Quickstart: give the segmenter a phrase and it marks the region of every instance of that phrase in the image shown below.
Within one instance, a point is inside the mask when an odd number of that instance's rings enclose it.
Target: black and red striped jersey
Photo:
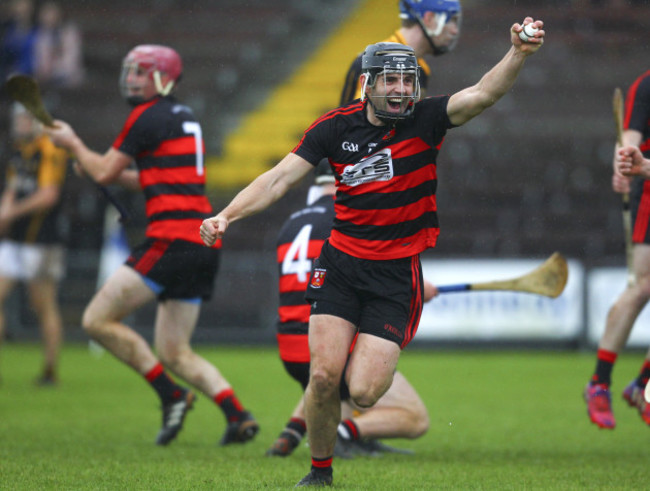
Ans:
[[[334,200],[330,194],[322,197],[314,203],[292,214],[283,225],[277,238],[277,261],[279,272],[279,307],[278,311],[277,336],[281,359],[290,362],[308,362],[310,357],[307,339],[310,305],[304,300],[313,262],[319,255],[325,240],[329,237],[334,217]]]
[[[148,220],[146,236],[169,240],[182,240],[202,244],[198,231],[203,220],[214,213],[205,193],[204,143],[201,128],[190,108],[177,102],[172,96],[158,98],[135,107],[129,116],[121,132],[112,147],[133,157],[139,171],[140,184],[146,199],[146,213]],[[220,247],[221,242],[217,241],[214,247]]]
[[[625,108],[624,129],[629,129],[639,131],[642,135],[642,140],[639,147],[646,157],[650,158],[650,70],[644,73],[635,80],[628,90],[625,103]]]
[[[316,166],[322,158],[328,158],[337,176],[337,191],[335,205],[335,218],[329,242],[336,248],[355,257],[374,260],[387,260],[413,256],[435,245],[439,232],[436,198],[437,177],[436,172],[436,158],[447,130],[453,126],[448,117],[446,109],[449,96],[425,98],[415,104],[413,115],[396,126],[374,126],[366,119],[366,101],[357,101],[328,112],[309,127],[293,152]]]

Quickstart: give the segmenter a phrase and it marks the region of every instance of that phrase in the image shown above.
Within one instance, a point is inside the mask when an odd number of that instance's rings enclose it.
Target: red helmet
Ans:
[[[126,76],[131,69],[137,67],[146,71],[149,79],[155,83],[157,93],[161,95],[168,95],[171,91],[177,81],[181,78],[182,70],[182,61],[180,55],[172,48],[165,46],[164,45],[138,45],[129,52],[124,59],[120,85],[124,88],[126,81]],[[165,75],[169,78],[167,82],[163,87],[161,75]]]

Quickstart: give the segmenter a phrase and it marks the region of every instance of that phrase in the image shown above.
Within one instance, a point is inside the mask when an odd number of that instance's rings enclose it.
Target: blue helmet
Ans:
[[[400,12],[399,17],[404,21],[416,22],[424,34],[432,49],[434,56],[442,55],[452,50],[456,45],[460,31],[462,16],[462,9],[459,0],[399,0],[399,6]],[[457,29],[454,38],[447,40],[438,40],[435,43],[433,37],[441,35],[446,25],[452,21],[456,23]],[[428,11],[435,13],[436,19],[436,28],[432,30],[425,26],[423,18]]]
[[[400,0],[399,5],[401,19],[418,20],[412,15],[414,14],[421,18],[425,12],[430,11],[437,13],[445,13],[448,22],[453,16],[461,14],[462,10],[459,0]]]

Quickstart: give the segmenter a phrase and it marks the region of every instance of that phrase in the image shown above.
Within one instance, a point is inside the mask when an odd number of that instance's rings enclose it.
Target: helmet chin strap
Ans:
[[[153,73],[154,82],[158,93],[163,96],[168,96],[172,89],[174,85],[174,81],[172,80],[169,81],[166,86],[163,86],[160,73],[157,69]]]
[[[436,14],[437,26],[435,31],[428,29],[424,24],[421,18],[413,9],[407,1],[402,0],[402,4],[409,13],[416,21],[431,48],[434,56],[439,56],[445,54],[450,51],[448,47],[437,47],[431,38],[431,36],[436,36],[440,34],[444,28],[447,18],[447,13]],[[441,18],[437,17],[441,14]]]

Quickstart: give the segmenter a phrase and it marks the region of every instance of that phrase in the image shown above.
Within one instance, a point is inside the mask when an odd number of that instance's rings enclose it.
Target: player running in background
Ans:
[[[30,304],[38,318],[44,349],[44,366],[41,376],[36,380],[39,385],[56,385],[58,363],[63,334],[62,322],[58,298],[59,283],[65,272],[65,255],[64,240],[60,232],[60,198],[66,174],[68,155],[64,150],[56,148],[48,136],[43,134],[42,125],[29,114],[23,106],[16,104],[12,107],[11,128],[13,151],[8,163],[4,190],[0,199],[0,308],[0,345],[4,337],[6,319],[4,309],[7,298],[18,281],[26,283]]]
[[[649,177],[641,173],[640,153],[633,168],[625,175],[618,170],[618,162],[615,158],[612,185],[615,192],[622,193],[630,193],[630,207],[632,215],[633,271],[635,281],[627,286],[609,310],[604,331],[598,346],[596,368],[584,391],[588,414],[592,422],[601,428],[614,429],[616,424],[612,409],[610,388],[612,371],[618,355],[625,345],[638,316],[650,299],[650,184]],[[650,157],[650,71],[647,71],[635,80],[629,89],[626,98],[623,137],[623,147],[637,146],[645,157]],[[624,400],[632,407],[637,408],[643,421],[650,426],[650,406],[643,401],[643,392],[650,376],[650,349],[646,355],[637,377],[626,386],[622,394]],[[637,176],[633,181],[630,176]]]
[[[280,357],[288,374],[298,382],[304,391],[309,381],[309,362],[308,329],[310,305],[304,300],[313,261],[318,257],[325,240],[329,237],[334,218],[334,196],[336,192],[336,180],[329,162],[325,159],[319,163],[315,170],[314,184],[309,191],[306,207],[293,213],[284,224],[278,236],[277,245],[277,258],[279,270],[279,296],[280,300],[277,338]],[[419,438],[429,429],[429,419],[425,405],[415,390],[400,372],[396,372],[394,381],[386,394],[371,408],[353,408],[348,404],[349,394],[341,393],[343,421],[339,425],[339,435],[334,455],[344,458],[351,458],[357,455],[378,455],[382,453],[412,453],[382,444],[376,438]],[[289,456],[300,443],[306,432],[303,398],[301,398],[284,429],[268,451],[266,455]],[[428,301],[438,293],[435,286],[424,280],[424,302]]]
[[[205,170],[203,166],[203,140],[200,126],[190,108],[178,102],[171,94],[182,74],[182,61],[177,52],[168,47],[157,45],[139,45],[125,56],[120,82],[122,93],[133,108],[121,132],[105,155],[89,149],[68,124],[57,120],[57,128],[48,130],[56,144],[66,147],[75,154],[84,172],[101,185],[116,182],[132,189],[141,189],[145,196],[148,222],[145,241],[134,249],[124,265],[117,270],[94,296],[83,315],[83,327],[92,338],[145,378],[161,399],[163,412],[162,427],[156,439],[157,444],[166,445],[174,439],[182,427],[185,416],[196,398],[194,392],[176,383],[167,373],[166,368],[196,388],[220,406],[227,420],[226,432],[220,441],[222,445],[250,440],[258,430],[258,425],[250,413],[243,408],[229,383],[213,365],[192,351],[190,341],[199,315],[201,302],[210,298],[219,262],[219,241],[210,248],[203,247],[196,231],[205,217],[210,216],[212,209],[205,195]],[[158,301],[154,332],[154,342],[158,359],[143,337],[122,322],[134,310],[154,300]],[[128,169],[134,160],[138,170]]]
[[[461,5],[459,0],[399,0],[401,27],[384,41],[404,44],[414,49],[420,68],[420,79],[421,89],[425,95],[431,70],[423,56],[428,55],[438,56],[450,52],[456,45],[460,36],[462,13]],[[359,83],[359,77],[361,73],[361,62],[362,52],[352,63],[346,75],[340,101],[341,106],[361,97],[362,89]]]
[[[504,57],[474,85],[452,95],[419,100],[419,70],[413,49],[397,43],[380,43],[368,46],[363,56],[361,81],[365,98],[331,111],[310,125],[296,147],[275,166],[257,178],[236,196],[224,210],[201,224],[200,235],[208,247],[222,238],[231,223],[266,209],[309,173],[324,158],[329,158],[338,181],[333,229],[313,266],[306,298],[311,304],[309,329],[310,377],[305,394],[305,410],[312,464],[311,470],[296,486],[323,486],[332,484],[332,459],[340,417],[340,384],[343,377],[354,405],[366,408],[372,407],[391,386],[401,350],[407,346],[416,333],[422,309],[424,287],[419,253],[435,245],[439,231],[436,210],[436,156],[448,129],[464,124],[491,106],[511,89],[526,59],[541,47],[545,34],[542,22],[528,17],[523,21],[540,29],[526,43],[518,37],[524,27],[516,22],[509,29],[511,45]]]

